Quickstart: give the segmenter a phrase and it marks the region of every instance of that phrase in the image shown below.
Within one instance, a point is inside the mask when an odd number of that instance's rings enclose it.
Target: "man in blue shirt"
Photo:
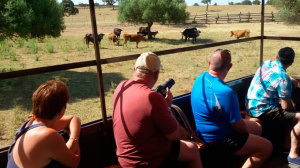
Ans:
[[[238,98],[235,92],[223,82],[232,65],[230,51],[219,49],[214,52],[209,61],[209,71],[201,74],[197,77],[194,83],[191,94],[191,103],[196,125],[196,133],[198,137],[203,139],[208,144],[208,148],[217,152],[224,152],[238,156],[247,157],[244,161],[242,167],[260,167],[270,155],[272,151],[272,143],[266,139],[256,135],[249,133],[250,129],[262,131],[258,123],[243,120],[240,113]]]
[[[259,69],[256,72],[249,87],[246,99],[246,107],[249,114],[250,115],[257,118],[262,121],[264,126],[272,125],[270,126],[273,130],[275,125],[279,126],[283,128],[292,128],[292,132],[290,133],[291,139],[291,147],[288,159],[289,162],[300,166],[300,152],[299,148],[300,140],[299,142],[300,132],[300,113],[296,113],[292,103],[291,97],[292,93],[292,83],[297,84],[297,80],[292,78],[286,73],[286,69],[293,64],[295,55],[295,53],[293,49],[289,47],[284,48],[280,49],[274,61],[268,60],[263,62]]]

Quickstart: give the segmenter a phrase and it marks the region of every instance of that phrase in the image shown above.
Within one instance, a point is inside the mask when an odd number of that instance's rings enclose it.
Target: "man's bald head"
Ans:
[[[210,59],[210,70],[216,71],[217,72],[225,70],[227,67],[231,65],[231,55],[229,50],[217,49],[219,50],[216,50],[213,54]]]

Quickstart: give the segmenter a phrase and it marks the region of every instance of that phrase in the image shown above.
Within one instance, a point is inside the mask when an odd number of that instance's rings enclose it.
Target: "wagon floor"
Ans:
[[[298,166],[291,164],[288,163],[287,160],[288,153],[279,154],[277,153],[278,154],[273,153],[272,155],[266,162],[262,167],[263,168],[300,168],[300,166]]]

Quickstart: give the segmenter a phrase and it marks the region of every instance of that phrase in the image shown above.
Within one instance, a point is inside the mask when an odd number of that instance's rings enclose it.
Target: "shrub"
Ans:
[[[52,53],[54,53],[54,46],[51,44],[47,44],[46,46],[47,52]]]

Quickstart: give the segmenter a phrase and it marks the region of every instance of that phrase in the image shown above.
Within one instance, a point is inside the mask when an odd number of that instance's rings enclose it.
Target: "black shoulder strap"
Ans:
[[[15,139],[14,140],[11,146],[10,147],[9,152],[11,152],[11,151],[17,140],[17,139],[29,130],[30,130],[37,127],[42,126],[46,126],[44,125],[46,124],[42,123],[31,125],[30,124],[27,128],[26,126],[29,121],[33,121],[31,120],[29,120],[24,123],[22,125],[16,133]]]
[[[188,133],[189,138],[192,138],[193,133],[193,129],[192,129],[188,120],[186,116],[182,110],[176,105],[172,104],[171,106],[171,110],[177,113],[180,118],[181,122],[182,120],[183,125],[186,129]]]

